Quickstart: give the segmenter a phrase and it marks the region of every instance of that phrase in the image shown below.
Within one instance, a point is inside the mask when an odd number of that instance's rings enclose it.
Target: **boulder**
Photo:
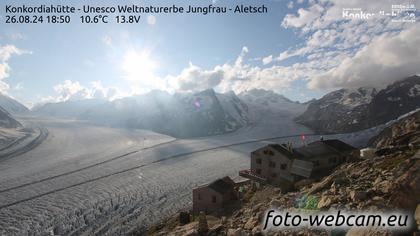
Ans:
[[[335,202],[333,196],[329,195],[323,195],[318,203],[317,207],[321,209],[324,208],[329,208],[330,205]]]
[[[253,228],[252,231],[251,230],[253,236],[261,236],[263,235],[261,229],[261,227],[259,226],[257,226]]]
[[[384,193],[389,193],[391,189],[393,184],[392,183],[392,182],[388,180],[385,180],[381,182],[375,186],[377,190],[378,190]]]
[[[253,212],[251,213],[255,213],[259,211],[263,204],[261,203],[258,204],[254,206],[253,206],[251,211]]]
[[[187,231],[182,233],[182,235],[187,236],[197,236],[199,235],[197,231],[198,230],[192,229],[191,229]]]
[[[245,222],[244,229],[249,230],[251,230],[258,225],[258,223],[257,219],[256,219],[253,217],[251,217],[251,219],[250,217],[246,223]]]
[[[221,232],[224,228],[225,227],[221,224],[217,224],[215,225],[209,230],[209,234],[214,235],[220,235]]]
[[[314,180],[312,179],[304,179],[297,181],[294,185],[295,189],[300,189],[307,186],[312,185],[310,184],[314,183]]]
[[[414,210],[420,202],[419,195],[420,197],[420,161],[417,160],[410,168],[408,171],[396,179],[395,182],[396,184],[392,186],[390,191],[391,193],[390,202],[396,207],[408,210]]]
[[[270,201],[269,205],[275,207],[280,207],[281,206],[281,202],[279,200],[275,199],[274,199]]]
[[[230,228],[232,229],[228,229],[227,234],[227,236],[243,236],[245,235],[242,229],[240,228],[234,229]]]
[[[334,182],[338,183],[336,184],[341,184],[345,182],[345,176],[343,172],[335,172],[329,176],[325,178],[320,182],[315,184],[311,187],[307,193],[307,194],[311,195],[321,191],[327,188],[330,188],[331,184]]]
[[[383,197],[378,196],[374,196],[372,199],[373,201],[378,202],[382,202],[383,203],[385,201]]]
[[[351,190],[349,196],[350,194],[350,199],[353,201],[357,202],[365,200],[367,197],[367,196],[366,192],[362,191]]]

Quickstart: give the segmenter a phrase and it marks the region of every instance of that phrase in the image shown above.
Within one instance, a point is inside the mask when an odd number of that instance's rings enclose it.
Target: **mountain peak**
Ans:
[[[209,89],[204,90],[200,92],[195,93],[194,95],[199,96],[216,96],[216,93],[213,88],[209,88]]]
[[[340,104],[351,107],[356,107],[361,105],[370,103],[372,99],[377,93],[376,89],[374,88],[362,87],[355,89],[340,89],[329,93],[325,95],[320,99],[317,101],[323,101],[321,102],[326,103],[330,104],[333,103]]]
[[[251,89],[241,93],[238,95],[246,100],[269,100],[275,102],[280,101],[292,103],[295,103],[283,95],[282,95],[271,90],[259,89]]]

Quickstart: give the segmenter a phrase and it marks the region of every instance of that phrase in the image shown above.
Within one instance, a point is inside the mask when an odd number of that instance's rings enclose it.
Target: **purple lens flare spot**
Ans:
[[[201,107],[201,98],[197,98],[195,99],[193,104],[196,109],[202,108]]]

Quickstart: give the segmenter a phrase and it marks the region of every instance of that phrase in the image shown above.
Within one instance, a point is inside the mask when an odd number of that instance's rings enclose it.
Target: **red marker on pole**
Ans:
[[[303,132],[301,135],[301,139],[304,146],[305,144],[305,136]]]

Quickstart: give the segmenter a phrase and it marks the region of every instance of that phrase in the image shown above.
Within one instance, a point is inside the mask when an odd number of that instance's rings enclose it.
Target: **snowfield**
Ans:
[[[138,130],[132,131],[93,125],[82,121],[33,118],[26,119],[48,130],[48,135],[44,141],[36,147],[18,156],[0,160],[0,235],[38,235],[42,234],[59,235],[66,234],[107,235],[123,234],[137,227],[145,227],[175,213],[180,210],[191,207],[191,194],[192,188],[226,175],[237,176],[239,170],[249,168],[249,152],[270,142],[284,142],[291,141],[296,145],[300,145],[300,134],[305,132],[307,142],[319,139],[319,135],[312,135],[310,130],[293,122],[292,115],[280,112],[276,114],[255,114],[256,122],[235,132],[223,135],[191,139],[177,139],[150,131]],[[368,139],[379,132],[380,127],[356,133],[340,135],[338,137],[356,146],[363,146]],[[292,136],[281,138],[275,137]]]

